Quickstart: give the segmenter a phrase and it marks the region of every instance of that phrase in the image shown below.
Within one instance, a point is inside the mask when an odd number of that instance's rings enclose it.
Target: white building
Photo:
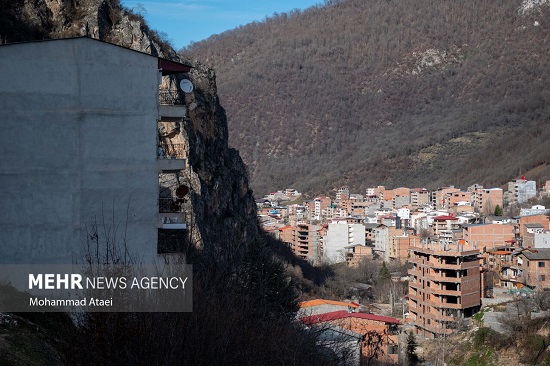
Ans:
[[[550,214],[550,209],[546,209],[546,207],[542,205],[535,205],[530,208],[522,208],[520,211],[520,216],[522,217],[526,216],[539,215],[546,215]]]
[[[329,263],[334,263],[345,262],[345,247],[351,245],[365,245],[365,228],[363,224],[350,224],[343,220],[334,221],[328,225],[327,235],[324,240],[323,255],[324,260]]]
[[[536,233],[534,236],[534,247],[537,248],[550,248],[550,231],[543,231],[545,232]]]
[[[78,38],[0,45],[0,145],[2,149],[0,169],[0,244],[0,263],[70,263],[75,260],[82,261],[82,248],[96,240],[125,242],[129,251],[140,255],[144,261],[166,251],[171,251],[180,240],[186,227],[181,198],[187,191],[179,173],[185,166],[185,147],[171,138],[172,134],[184,121],[186,109],[179,101],[180,93],[160,94],[169,105],[159,102],[159,89],[164,75],[189,72],[188,66],[89,38]]]
[[[536,197],[537,193],[535,181],[528,181],[523,178],[512,181],[508,183],[508,189],[506,193],[507,203],[523,203],[527,201],[531,198]]]

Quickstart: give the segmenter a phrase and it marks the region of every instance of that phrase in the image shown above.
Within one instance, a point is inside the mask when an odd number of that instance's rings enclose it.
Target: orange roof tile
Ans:
[[[507,255],[513,253],[510,251],[499,250],[491,253],[489,254],[498,255]]]
[[[299,303],[299,307],[302,308],[315,306],[326,305],[326,304],[333,305],[347,306],[355,308],[359,308],[359,304],[353,303],[338,301],[319,299],[316,299],[314,300],[304,301]]]
[[[292,229],[295,227],[291,226],[285,226],[278,229],[279,230],[287,230]]]

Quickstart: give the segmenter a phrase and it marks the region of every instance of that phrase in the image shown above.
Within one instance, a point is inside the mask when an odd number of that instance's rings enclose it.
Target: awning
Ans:
[[[161,70],[163,76],[168,75],[170,75],[178,73],[186,73],[190,71],[192,67],[178,62],[172,61],[166,59],[158,58],[158,66],[159,70]]]

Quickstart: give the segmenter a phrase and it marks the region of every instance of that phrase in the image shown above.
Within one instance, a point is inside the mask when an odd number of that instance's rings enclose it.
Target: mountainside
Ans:
[[[543,0],[456,1],[446,0],[383,1],[343,0],[287,14],[277,14],[261,23],[253,23],[194,44],[181,52],[213,67],[218,73],[218,91],[228,116],[230,144],[238,149],[248,165],[256,195],[287,187],[315,193],[346,184],[356,191],[375,184],[436,187],[447,184],[462,186],[474,183],[497,186],[525,172],[530,179],[550,179],[550,149],[548,145],[550,117],[550,2]]]

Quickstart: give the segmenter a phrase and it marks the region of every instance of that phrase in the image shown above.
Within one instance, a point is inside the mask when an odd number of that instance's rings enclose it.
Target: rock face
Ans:
[[[257,233],[257,225],[255,203],[248,181],[246,168],[237,150],[229,148],[227,122],[224,109],[220,106],[216,90],[215,75],[213,71],[200,65],[196,66],[189,75],[195,87],[194,92],[185,96],[189,111],[189,122],[184,124],[184,133],[189,143],[188,162],[192,170],[190,174],[191,186],[191,200],[193,208],[193,224],[197,227],[204,242],[211,243],[227,240],[245,242]]]
[[[207,249],[223,250],[223,242],[244,242],[258,233],[253,195],[249,187],[246,168],[237,151],[228,147],[228,127],[224,109],[220,106],[217,94],[215,75],[213,71],[197,64],[189,76],[194,85],[193,92],[184,96],[189,113],[179,137],[187,148],[189,168],[186,173],[190,188],[190,198],[186,205],[190,222],[190,232],[197,246]],[[17,0],[6,3],[0,18],[0,40],[10,42],[80,36],[88,36],[154,55],[180,61],[175,51],[145,24],[141,16],[124,10],[118,0],[84,0],[76,3],[70,0]]]

